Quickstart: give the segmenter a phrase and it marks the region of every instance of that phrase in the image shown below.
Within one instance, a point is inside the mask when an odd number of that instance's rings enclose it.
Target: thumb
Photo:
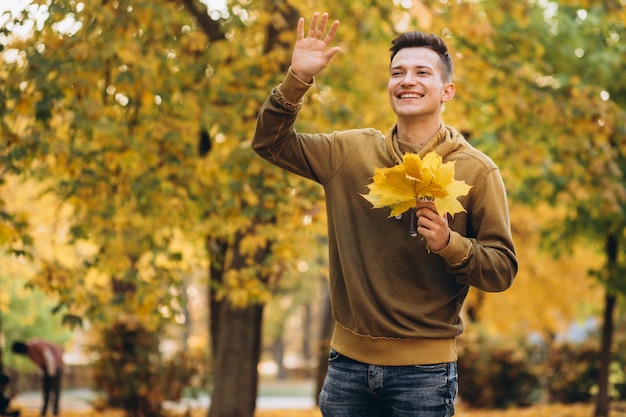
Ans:
[[[337,47],[333,47],[326,51],[325,55],[326,55],[328,61],[330,61],[341,49],[340,47],[336,46]]]

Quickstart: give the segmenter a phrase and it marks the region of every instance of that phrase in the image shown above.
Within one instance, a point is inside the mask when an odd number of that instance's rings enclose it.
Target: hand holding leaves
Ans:
[[[463,181],[454,180],[455,161],[443,163],[441,156],[434,151],[425,155],[423,159],[416,154],[404,154],[403,163],[389,168],[376,168],[372,183],[368,185],[369,193],[362,196],[376,208],[391,207],[391,212],[389,217],[396,216],[414,207],[419,199],[423,198],[432,199],[439,215],[444,216],[448,213],[453,216],[457,213],[466,211],[457,198],[466,195],[472,187]]]

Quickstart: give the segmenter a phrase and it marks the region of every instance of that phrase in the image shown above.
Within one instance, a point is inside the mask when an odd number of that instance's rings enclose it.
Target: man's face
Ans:
[[[394,57],[390,66],[390,76],[388,84],[388,91],[391,106],[398,118],[414,119],[419,120],[433,116],[439,117],[442,106],[454,96],[455,89],[454,84],[442,81],[441,61],[439,55],[431,49],[420,47],[402,48]]]

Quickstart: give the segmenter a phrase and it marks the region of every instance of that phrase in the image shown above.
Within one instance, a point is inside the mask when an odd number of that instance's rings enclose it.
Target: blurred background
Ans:
[[[40,337],[63,344],[67,369],[64,390],[87,390],[93,407],[125,409],[128,416],[165,416],[164,404],[211,398],[210,416],[252,416],[259,397],[269,394],[304,397],[305,407],[312,407],[324,372],[332,319],[328,305],[325,209],[321,187],[271,166],[252,153],[249,144],[260,104],[288,70],[297,19],[325,10],[342,23],[335,41],[342,49],[308,94],[297,125],[300,131],[322,132],[368,126],[385,132],[396,119],[388,106],[386,89],[390,42],[398,33],[413,29],[436,33],[448,42],[455,65],[456,95],[442,117],[499,164],[508,190],[512,227],[521,267],[512,289],[495,295],[472,290],[463,311],[467,331],[459,340],[460,404],[485,409],[576,403],[592,404],[594,417],[617,413],[626,395],[626,326],[623,297],[626,292],[626,75],[624,67],[626,6],[625,0],[423,1],[352,0],[341,2],[298,0],[253,1],[145,0],[3,0],[0,25],[0,363],[18,396],[40,389],[35,366],[10,352],[12,341]]]

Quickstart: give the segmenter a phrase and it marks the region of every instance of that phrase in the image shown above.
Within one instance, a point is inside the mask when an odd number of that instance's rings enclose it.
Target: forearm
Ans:
[[[48,376],[55,377],[57,370],[56,361],[53,352],[47,348],[43,350],[44,364],[45,364],[44,369],[44,373]]]
[[[305,172],[299,167],[303,159],[302,150],[299,145],[294,125],[302,103],[302,98],[311,86],[300,80],[290,71],[279,86],[273,89],[268,98],[259,111],[256,128],[252,141],[252,147],[260,156],[276,165],[303,176],[310,177],[309,173]]]
[[[511,286],[518,270],[518,263],[512,242],[506,238],[490,246],[480,243],[477,239],[464,237],[455,232],[451,232],[450,243],[440,254],[450,260],[454,259],[458,262],[448,262],[448,270],[456,276],[458,282],[476,287],[481,290],[491,292],[504,291]]]

